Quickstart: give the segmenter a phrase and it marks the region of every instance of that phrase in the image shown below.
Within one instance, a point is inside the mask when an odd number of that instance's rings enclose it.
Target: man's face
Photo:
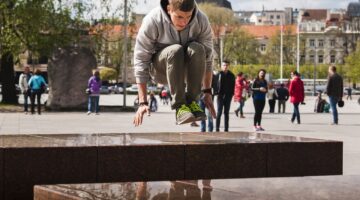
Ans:
[[[229,67],[229,63],[227,63],[223,62],[222,65],[222,70],[225,72],[227,72]]]
[[[333,73],[331,69],[331,67],[328,68],[328,72],[331,76]]]
[[[186,26],[189,22],[191,18],[193,11],[194,10],[188,11],[190,12],[185,12],[178,10],[174,10],[173,11],[172,6],[169,5],[167,8],[168,13],[170,16],[171,20],[177,31],[181,31],[181,30],[185,29]]]
[[[24,73],[28,74],[30,71],[29,67],[25,67],[24,69]]]

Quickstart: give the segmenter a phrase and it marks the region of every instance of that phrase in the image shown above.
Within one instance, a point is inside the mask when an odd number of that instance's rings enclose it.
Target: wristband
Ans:
[[[139,106],[144,106],[142,105],[148,106],[148,102],[141,102],[140,101]]]
[[[205,93],[212,94],[212,89],[210,88],[206,88],[208,89],[203,89],[202,92]]]

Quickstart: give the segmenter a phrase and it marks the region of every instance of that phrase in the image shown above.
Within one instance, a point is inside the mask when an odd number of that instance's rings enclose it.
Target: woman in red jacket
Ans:
[[[300,76],[298,72],[297,71],[293,71],[292,73],[291,71],[291,77],[292,77],[289,88],[290,100],[291,104],[292,102],[294,106],[294,108],[291,120],[292,124],[295,120],[295,118],[297,119],[297,123],[300,124],[300,119],[299,104],[304,101],[304,87],[303,82],[300,78]]]
[[[243,114],[243,109],[244,105],[247,95],[248,86],[247,85],[246,78],[244,77],[242,72],[240,72],[237,76],[235,83],[234,94],[234,100],[235,102],[239,102],[239,106],[238,107],[235,111],[237,118],[240,111],[240,118],[245,118],[245,116]]]

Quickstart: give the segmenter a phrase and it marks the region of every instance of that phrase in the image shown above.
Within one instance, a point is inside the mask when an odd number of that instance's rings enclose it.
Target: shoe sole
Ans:
[[[184,116],[185,119],[180,120],[175,123],[178,125],[180,125],[194,122],[195,120],[196,122],[196,118],[192,115],[185,118]]]
[[[199,114],[191,113],[193,114],[196,121],[200,121],[208,119],[207,118],[206,114]]]

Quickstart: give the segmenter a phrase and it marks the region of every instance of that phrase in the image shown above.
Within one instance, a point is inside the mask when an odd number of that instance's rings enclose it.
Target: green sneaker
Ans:
[[[183,124],[190,123],[196,120],[195,119],[195,118],[189,107],[184,104],[183,103],[176,111],[176,124],[180,125]]]
[[[195,117],[196,121],[200,121],[208,119],[207,118],[207,117],[205,113],[195,101],[194,101],[187,107],[189,107],[192,113]]]

